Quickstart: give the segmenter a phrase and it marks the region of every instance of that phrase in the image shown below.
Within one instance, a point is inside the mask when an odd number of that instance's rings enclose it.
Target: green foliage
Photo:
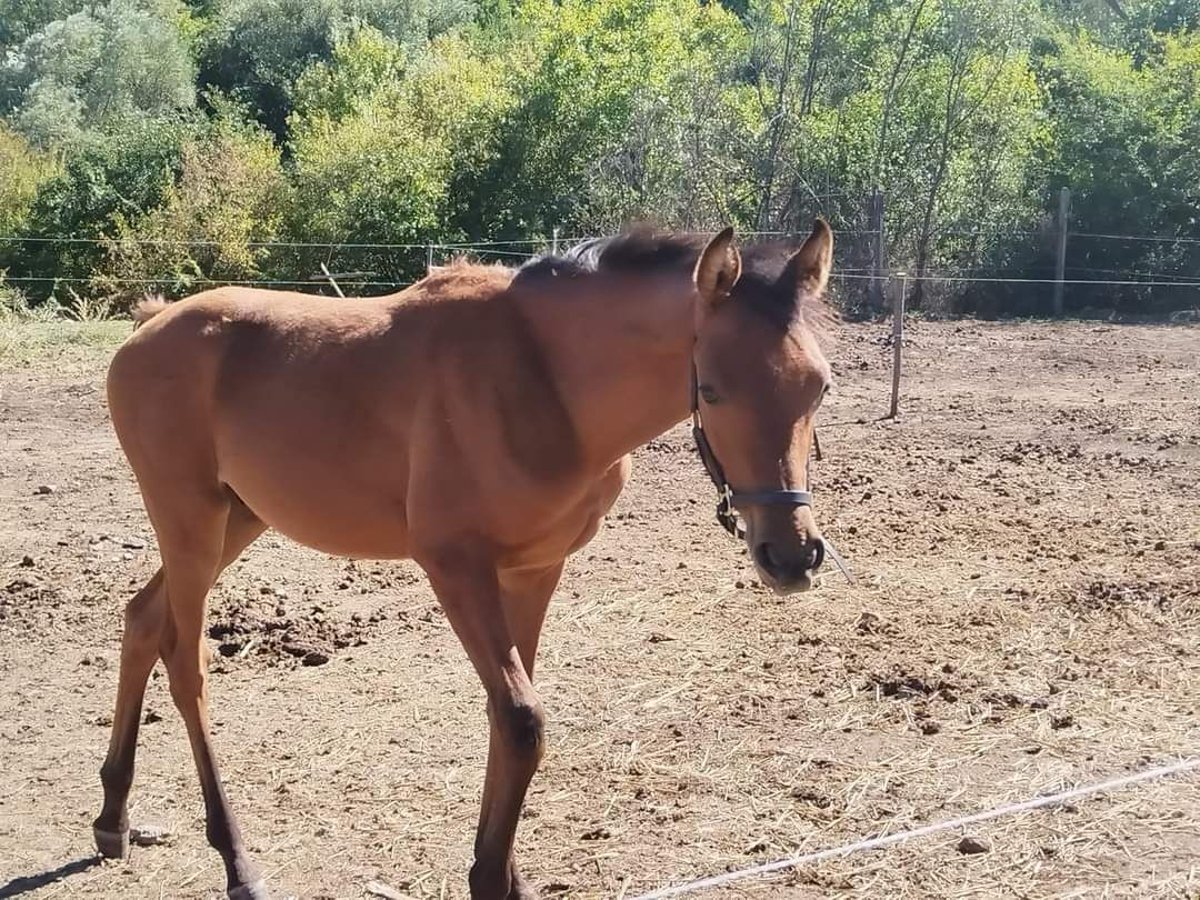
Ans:
[[[0,0],[0,50],[19,44],[51,22],[64,18],[70,14],[78,11],[86,6],[86,0]]]
[[[117,211],[112,218],[112,235],[105,240],[106,256],[91,281],[92,291],[124,307],[150,289],[176,297],[200,288],[207,279],[247,281],[263,278],[262,268],[271,251],[264,245],[277,240],[288,193],[276,148],[266,132],[233,119],[218,119],[211,130],[186,139],[181,146],[179,178],[165,188],[161,205],[132,216]]]
[[[36,151],[18,134],[10,130],[0,123],[0,172],[4,172],[4,178],[0,180],[0,238],[5,238],[17,232],[25,223],[31,206],[41,183],[54,175],[58,168],[57,161],[53,156]]]
[[[555,224],[571,229],[605,228],[655,212],[664,222],[692,216],[692,201],[705,189],[722,198],[728,186],[711,181],[695,151],[719,149],[706,143],[702,133],[720,133],[720,123],[736,116],[729,110],[735,95],[722,96],[721,76],[728,76],[743,36],[735,18],[719,7],[699,5],[691,0],[531,0],[523,5],[515,42],[505,57],[506,79],[517,100],[495,124],[487,155],[477,168],[459,173],[455,193],[460,199],[456,225],[466,234],[503,236],[548,235]]]
[[[202,56],[200,83],[220,89],[245,102],[280,140],[287,138],[286,123],[292,109],[292,87],[303,72],[315,63],[329,62],[340,39],[360,26],[368,26],[407,48],[422,48],[430,38],[470,19],[474,9],[470,0],[218,0]]]
[[[743,231],[801,233],[819,213],[834,221],[841,268],[865,268],[876,240],[865,201],[876,188],[886,196],[886,250],[892,269],[1044,278],[1053,271],[1052,213],[1060,186],[1072,188],[1074,232],[1153,235],[1168,239],[1144,243],[1073,235],[1067,253],[1072,277],[1135,272],[1194,278],[1200,254],[1200,0],[208,0],[0,0],[0,268],[32,303],[51,299],[91,315],[94,302],[122,304],[148,286],[179,295],[211,280],[305,280],[325,264],[379,281],[408,281],[425,271],[425,244],[609,232],[635,220],[695,230],[731,223]],[[1045,311],[1050,292],[916,282],[911,300],[926,309]],[[1187,300],[1183,293],[1099,289],[1068,293],[1068,303],[1119,303],[1138,309]]]
[[[159,119],[135,118],[108,134],[92,134],[67,158],[60,172],[40,184],[19,236],[24,240],[0,244],[0,268],[7,268],[11,276],[61,280],[66,284],[83,284],[98,268],[105,253],[97,240],[112,234],[118,220],[160,205],[181,166],[181,148],[186,137],[202,126],[193,119],[172,117]],[[30,287],[28,293],[36,299],[50,296],[57,282],[48,280]]]
[[[1099,46],[1088,39],[1062,46],[1056,55],[1043,59],[1044,80],[1050,92],[1056,147],[1050,164],[1053,177],[1076,187],[1076,214],[1086,221],[1107,223],[1107,229],[1137,233],[1170,233],[1195,223],[1196,150],[1200,127],[1200,36],[1165,38],[1160,53],[1137,68],[1129,54]]]
[[[298,110],[291,123],[295,194],[290,224],[298,240],[337,243],[424,243],[449,238],[442,224],[448,217],[450,178],[458,165],[467,167],[478,150],[477,128],[506,106],[507,98],[492,67],[459,38],[447,37],[434,41],[428,52],[408,62],[400,44],[371,29],[360,29],[337,46],[331,64],[319,64],[298,81]],[[407,279],[421,274],[426,260],[420,249],[354,253],[354,264],[379,276]]]
[[[87,130],[106,129],[137,115],[158,116],[193,103],[194,68],[180,27],[187,12],[176,0],[112,0],[106,5],[94,7],[51,22],[25,39],[0,65],[0,111],[8,111],[19,130],[39,146],[61,148],[79,140]]]
[[[1200,34],[1164,35],[1153,55],[1136,64],[1131,54],[1099,45],[1089,38],[1062,42],[1041,60],[1042,78],[1048,90],[1055,143],[1046,164],[1050,182],[1072,187],[1072,217],[1076,230],[1087,233],[1175,236],[1194,239],[1200,235],[1200,62]],[[1071,261],[1078,277],[1101,277],[1123,271],[1196,273],[1200,268],[1200,246],[1192,244],[1118,242],[1082,237],[1073,240]],[[1143,299],[1143,293],[1130,288],[1120,292],[1126,301]]]

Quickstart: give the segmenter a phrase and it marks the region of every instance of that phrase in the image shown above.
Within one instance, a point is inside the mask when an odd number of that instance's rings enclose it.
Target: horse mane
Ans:
[[[543,254],[524,263],[517,270],[514,283],[539,281],[548,278],[572,278],[601,273],[650,275],[668,273],[690,273],[710,238],[707,234],[666,232],[645,228],[635,228],[617,235],[583,240],[559,255]],[[797,298],[785,296],[778,282],[789,257],[800,248],[802,241],[769,241],[738,245],[742,261],[739,297],[744,299],[746,306],[784,331],[798,318],[820,338],[827,335],[837,319],[837,313],[821,293],[804,292]]]

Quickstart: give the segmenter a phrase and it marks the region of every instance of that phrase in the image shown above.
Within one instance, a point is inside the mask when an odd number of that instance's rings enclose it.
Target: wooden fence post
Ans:
[[[1053,299],[1053,315],[1060,318],[1064,313],[1064,290],[1065,270],[1070,204],[1070,189],[1064,186],[1061,190],[1059,195],[1056,272]]]
[[[902,277],[902,286],[899,294],[894,297],[893,304],[893,327],[892,331],[893,345],[893,370],[891,398],[888,417],[894,420],[898,415],[903,339],[903,328],[908,278],[907,273],[899,273]]]
[[[885,202],[883,193],[877,186],[870,195],[868,211],[868,227],[871,239],[869,244],[871,252],[870,267],[872,276],[868,288],[868,304],[874,310],[883,310],[885,303],[884,291],[887,275],[885,221]]]

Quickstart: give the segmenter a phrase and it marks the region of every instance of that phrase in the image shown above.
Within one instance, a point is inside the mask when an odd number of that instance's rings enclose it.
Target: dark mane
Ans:
[[[615,236],[583,240],[560,255],[545,254],[531,259],[518,268],[515,281],[529,281],[547,278],[575,278],[604,272],[649,275],[668,273],[690,274],[710,236],[705,234],[660,232],[638,229]],[[801,246],[799,242],[777,241],[740,244],[738,248],[742,259],[742,273],[734,293],[744,305],[784,331],[799,317],[814,332],[824,335],[836,316],[822,296],[803,294],[797,303],[789,291],[778,283],[787,259]]]

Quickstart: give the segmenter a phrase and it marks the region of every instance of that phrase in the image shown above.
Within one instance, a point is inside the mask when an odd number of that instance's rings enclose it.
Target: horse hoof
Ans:
[[[260,879],[250,884],[238,886],[228,891],[228,900],[269,900],[269,895],[264,881]]]
[[[511,882],[509,891],[506,900],[537,900],[537,893],[521,874],[514,869],[511,874]]]
[[[121,859],[127,857],[129,853],[130,842],[128,830],[121,832],[111,832],[97,827],[93,827],[94,842],[98,852],[103,857],[113,859]]]
[[[528,884],[523,881],[519,883],[514,882],[507,896],[507,900],[536,900],[537,896],[537,892]]]

